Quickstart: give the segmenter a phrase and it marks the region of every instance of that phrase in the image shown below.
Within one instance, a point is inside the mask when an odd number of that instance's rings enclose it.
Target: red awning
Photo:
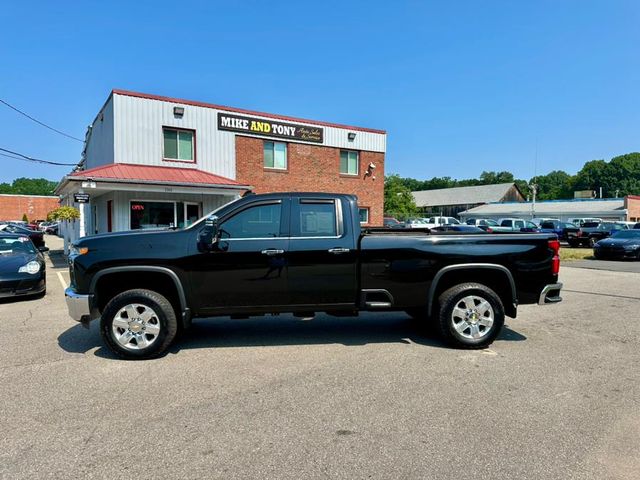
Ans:
[[[140,165],[116,163],[76,172],[69,175],[71,178],[113,181],[129,181],[133,184],[137,181],[147,183],[163,183],[188,185],[192,184],[201,185],[237,187],[241,189],[248,187],[234,180],[192,168],[186,168]]]

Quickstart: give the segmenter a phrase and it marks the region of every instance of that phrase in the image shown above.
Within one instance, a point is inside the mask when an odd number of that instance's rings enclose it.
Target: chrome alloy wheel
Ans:
[[[494,311],[491,305],[488,301],[481,297],[473,295],[469,295],[459,300],[456,304],[452,312],[451,317],[452,325],[456,332],[462,337],[475,340],[482,338],[489,333],[494,322]]]
[[[123,347],[129,350],[139,350],[150,346],[156,341],[160,333],[161,328],[160,321],[154,310],[145,305],[136,303],[127,305],[119,310],[113,319],[112,324],[112,329],[115,340]]]

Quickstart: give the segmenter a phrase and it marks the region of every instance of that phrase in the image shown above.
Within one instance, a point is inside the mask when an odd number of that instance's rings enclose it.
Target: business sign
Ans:
[[[271,119],[247,117],[218,112],[218,129],[223,130],[246,133],[248,134],[297,140],[318,143],[323,143],[323,128],[286,123]]]
[[[86,193],[74,193],[74,202],[79,203],[88,203],[90,198],[90,195]]]

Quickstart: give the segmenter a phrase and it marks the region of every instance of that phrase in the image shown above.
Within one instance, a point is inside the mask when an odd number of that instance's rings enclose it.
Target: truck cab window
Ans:
[[[301,203],[298,208],[299,219],[299,229],[293,232],[295,236],[309,237],[320,236],[337,236],[337,231],[336,210],[334,201],[329,203]]]
[[[226,239],[243,238],[261,238],[278,237],[280,234],[281,212],[281,203],[275,204],[265,204],[253,206],[243,210],[224,222],[221,226],[221,237]]]

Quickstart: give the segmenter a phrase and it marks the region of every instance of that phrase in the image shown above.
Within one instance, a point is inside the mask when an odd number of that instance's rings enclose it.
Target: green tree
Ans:
[[[612,158],[608,165],[609,177],[614,181],[609,185],[607,185],[608,191],[608,196],[623,196],[640,194],[640,153],[635,152],[623,155]]]
[[[481,184],[486,185],[490,185],[502,183],[509,183],[514,182],[514,178],[513,174],[507,171],[496,172],[492,171],[483,171],[480,176],[480,180]]]
[[[538,185],[537,198],[541,200],[566,199],[573,198],[573,177],[564,171],[556,170],[545,175],[539,176],[531,180]]]
[[[57,182],[48,180],[43,178],[28,178],[22,177],[13,181],[12,184],[4,183],[0,183],[0,193],[7,194],[39,195],[45,196],[46,195],[53,195]]]
[[[417,212],[417,208],[410,189],[403,183],[403,179],[396,174],[393,174],[385,177],[384,196],[384,213],[403,220]]]

